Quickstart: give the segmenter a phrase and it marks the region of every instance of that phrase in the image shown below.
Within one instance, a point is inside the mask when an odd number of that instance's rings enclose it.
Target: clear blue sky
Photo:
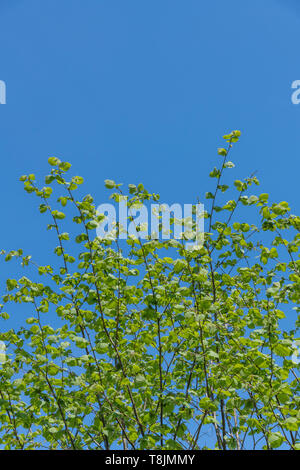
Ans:
[[[215,149],[222,144],[221,136],[233,129],[242,129],[243,135],[231,158],[237,166],[233,174],[241,179],[257,169],[262,192],[271,192],[273,200],[289,200],[294,212],[300,212],[299,193],[300,107],[291,103],[291,83],[300,78],[299,52],[300,8],[298,0],[229,0],[189,1],[175,0],[0,0],[0,39],[1,49],[0,78],[7,84],[7,105],[0,105],[1,205],[2,226],[0,248],[12,249],[21,247],[44,265],[54,241],[45,228],[46,218],[38,214],[36,198],[25,193],[18,179],[21,174],[33,172],[41,176],[48,172],[47,158],[54,155],[73,163],[73,172],[85,177],[87,191],[93,194],[97,204],[106,202],[107,194],[102,181],[107,178],[126,183],[143,182],[148,189],[160,193],[164,202],[193,203],[198,195],[202,199],[209,186],[208,171],[219,160]],[[12,268],[1,263],[1,278]]]

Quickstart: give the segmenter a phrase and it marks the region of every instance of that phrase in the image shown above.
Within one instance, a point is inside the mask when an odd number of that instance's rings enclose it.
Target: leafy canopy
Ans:
[[[34,278],[7,279],[1,306],[2,323],[0,337],[7,347],[6,359],[0,366],[0,446],[4,449],[206,449],[272,449],[276,448],[299,449],[299,396],[298,361],[292,360],[299,321],[288,320],[289,331],[282,326],[286,312],[292,319],[292,307],[298,315],[300,292],[300,217],[291,214],[288,202],[270,203],[268,194],[250,194],[259,183],[255,175],[227,186],[227,171],[235,165],[227,159],[233,145],[239,140],[240,132],[235,131],[225,136],[226,148],[218,148],[220,163],[209,175],[215,181],[214,190],[206,193],[207,204],[205,241],[200,250],[188,251],[182,241],[129,239],[125,241],[100,240],[95,235],[95,229],[103,218],[96,210],[92,196],[77,197],[76,189],[84,182],[80,176],[67,177],[71,164],[50,157],[51,173],[44,178],[46,186],[39,188],[33,174],[20,177],[26,191],[35,194],[40,200],[39,210],[49,217],[48,229],[54,231],[57,241],[52,265],[38,265],[20,250],[2,253],[7,261],[17,257],[26,269],[32,266],[38,271]],[[9,312],[13,303],[30,306],[32,314],[19,329],[9,328]],[[128,203],[158,201],[158,195],[149,193],[142,185],[130,184]],[[111,198],[117,202],[123,194],[120,185],[106,179],[106,185],[112,192]],[[62,228],[66,222],[73,228],[67,233]],[[226,202],[222,201],[227,191],[233,197]]]

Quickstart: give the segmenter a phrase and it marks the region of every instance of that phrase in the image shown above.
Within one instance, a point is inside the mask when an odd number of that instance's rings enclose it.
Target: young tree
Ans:
[[[38,266],[20,250],[3,253],[6,261],[18,257],[24,266],[35,266],[39,276],[34,281],[25,276],[20,279],[7,279],[0,317],[9,322],[8,308],[11,303],[30,304],[33,314],[19,330],[1,327],[0,339],[6,346],[6,358],[0,367],[0,445],[2,449],[237,449],[300,449],[299,428],[300,423],[298,361],[294,351],[299,319],[287,330],[279,326],[285,316],[283,309],[299,311],[300,285],[300,217],[291,215],[287,202],[268,204],[268,194],[249,195],[250,188],[260,183],[254,175],[242,181],[234,181],[237,196],[223,204],[218,201],[229,188],[222,181],[224,173],[235,165],[228,160],[228,153],[240,136],[239,130],[225,136],[227,148],[218,150],[221,160],[220,169],[214,168],[210,175],[216,182],[214,191],[205,194],[211,209],[205,212],[206,224],[205,242],[200,249],[188,250],[183,240],[103,240],[95,236],[95,229],[104,217],[98,214],[90,195],[77,200],[76,189],[84,180],[76,175],[67,182],[66,175],[72,165],[50,157],[51,174],[46,177],[46,187],[38,188],[33,174],[21,177],[27,193],[34,193],[41,201],[39,209],[50,216],[49,229],[54,230],[58,241],[52,266]],[[148,193],[142,185],[129,185],[128,205],[158,200],[158,195]],[[120,185],[108,180],[105,185],[113,190],[112,197],[117,203],[123,195]],[[74,222],[74,230],[70,234],[60,230],[66,215]],[[53,204],[53,186],[64,190],[63,194]],[[249,222],[253,209],[257,212],[255,225]],[[240,206],[242,221],[235,221]]]

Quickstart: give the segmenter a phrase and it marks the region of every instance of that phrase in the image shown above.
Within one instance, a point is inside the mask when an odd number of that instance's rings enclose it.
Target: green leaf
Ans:
[[[243,184],[240,180],[236,180],[234,183],[235,186],[238,191],[242,191],[243,189]]]
[[[227,150],[223,148],[219,148],[218,150],[218,154],[222,156],[226,156],[227,154]]]
[[[74,176],[72,179],[72,183],[76,184],[74,185],[79,185],[83,184],[84,181],[83,177],[78,176]]]
[[[259,201],[265,203],[267,203],[269,198],[269,195],[267,193],[263,193],[259,195]]]
[[[107,179],[106,178],[105,183],[106,188],[111,189],[115,188],[116,187],[116,183],[112,180]]]
[[[62,212],[55,210],[54,209],[51,213],[56,219],[60,219],[60,220],[65,218],[65,214]]]
[[[284,439],[280,432],[273,432],[275,433],[270,433],[268,437],[269,443],[272,449],[273,448],[277,448],[281,446],[284,441]]]
[[[283,423],[283,425],[287,430],[292,431],[298,431],[300,427],[300,419],[298,419],[295,417],[288,417]]]
[[[52,166],[58,166],[61,162],[58,158],[54,157],[50,157],[48,160],[48,163]]]
[[[62,171],[66,172],[70,169],[72,165],[68,162],[61,162],[60,164],[59,162],[59,167]]]

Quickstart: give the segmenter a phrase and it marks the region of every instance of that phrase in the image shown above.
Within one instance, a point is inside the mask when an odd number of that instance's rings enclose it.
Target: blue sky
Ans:
[[[230,158],[237,164],[232,176],[241,179],[256,170],[261,183],[261,191],[271,193],[273,200],[288,200],[296,213],[300,208],[298,193],[300,133],[300,107],[291,103],[291,83],[300,78],[298,58],[300,8],[296,0],[254,0],[250,2],[211,0],[207,2],[170,0],[153,0],[149,2],[137,0],[0,0],[1,28],[0,32],[1,50],[0,78],[7,84],[7,105],[0,105],[0,148],[2,175],[0,188],[2,224],[0,247],[6,249],[22,248],[43,265],[48,260],[49,250],[56,242],[45,228],[46,218],[39,215],[35,198],[26,194],[18,180],[20,175],[32,172],[41,177],[48,172],[47,158],[54,155],[73,164],[73,173],[84,176],[86,191],[92,193],[98,205],[108,200],[103,180],[107,178],[126,183],[143,182],[148,189],[160,193],[164,202],[193,203],[198,196],[203,201],[205,191],[211,190],[208,172],[218,161],[216,150],[222,143],[221,135],[235,129],[241,129],[244,135]],[[1,278],[9,272],[10,266],[1,264]]]

